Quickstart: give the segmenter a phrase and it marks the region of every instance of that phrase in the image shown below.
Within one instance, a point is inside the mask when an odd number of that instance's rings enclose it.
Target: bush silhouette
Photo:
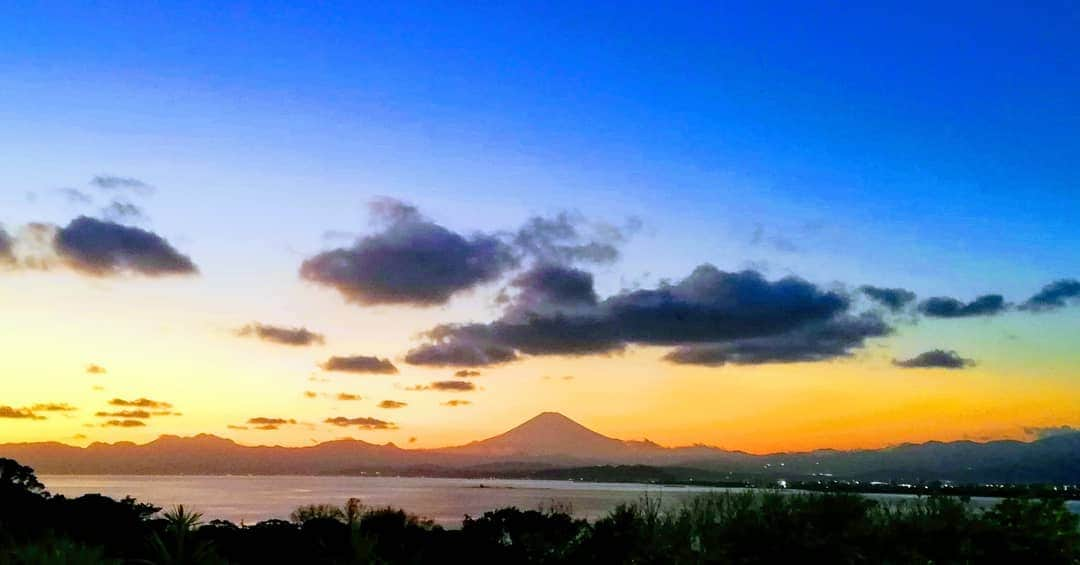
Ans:
[[[128,498],[117,500],[98,495],[69,498],[49,495],[30,469],[10,460],[0,460],[0,563],[27,564],[137,563],[206,565],[224,563],[249,564],[295,563],[332,565],[361,563],[602,564],[809,563],[867,564],[986,563],[1080,564],[1080,517],[1069,512],[1062,499],[1005,498],[986,510],[974,507],[968,499],[940,496],[884,502],[849,493],[806,494],[758,490],[702,494],[678,506],[665,506],[660,499],[646,496],[634,503],[620,505],[592,524],[573,517],[567,507],[532,510],[504,508],[465,518],[459,530],[447,530],[396,508],[365,508],[354,498],[340,508],[329,504],[298,507],[290,521],[272,519],[245,526],[217,520],[202,524],[200,515],[179,506],[158,515],[158,508]]]

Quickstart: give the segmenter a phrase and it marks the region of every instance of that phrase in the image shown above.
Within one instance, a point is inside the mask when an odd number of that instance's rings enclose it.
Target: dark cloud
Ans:
[[[677,344],[685,342],[707,342],[722,339],[739,339],[781,334],[811,323],[824,322],[845,311],[849,305],[849,298],[837,292],[824,291],[804,280],[792,277],[769,282],[759,273],[752,271],[733,273],[721,271],[710,265],[702,265],[677,284],[652,290],[640,290],[615,296],[605,301],[604,308],[616,323],[627,342],[655,344]]]
[[[40,420],[44,420],[45,416],[40,416],[36,414],[29,408],[18,408],[0,405],[0,418],[15,419]]]
[[[365,417],[348,418],[339,416],[339,417],[328,418],[323,422],[341,427],[356,427],[368,430],[390,430],[397,429],[397,425],[391,422],[380,420],[375,418]]]
[[[232,430],[247,430],[250,429],[246,426],[229,424],[225,428]]]
[[[125,419],[127,420],[110,420],[102,424],[103,427],[141,427],[146,426],[146,423],[140,420]]]
[[[91,363],[85,367],[85,372],[89,374],[104,374],[108,371],[105,368],[99,365]]]
[[[588,223],[578,213],[562,212],[552,218],[532,217],[514,234],[513,243],[519,252],[534,259],[540,263],[567,264],[578,262],[601,264],[613,263],[620,257],[619,247],[634,233],[640,229],[640,220],[632,219],[623,227],[597,222]]]
[[[928,317],[945,318],[954,318],[980,316],[991,316],[1003,313],[1008,307],[1001,295],[994,294],[980,296],[966,304],[954,298],[946,297],[933,297],[922,302],[919,306],[919,311]]]
[[[354,394],[342,392],[336,395],[336,399],[340,401],[357,401],[362,399],[362,396]]]
[[[454,399],[441,403],[443,406],[454,407],[464,406],[472,404],[471,401],[460,399]]]
[[[450,331],[434,342],[420,346],[408,352],[405,359],[407,363],[415,365],[441,366],[448,367],[458,366],[469,367],[496,365],[513,361],[518,359],[518,355],[512,348],[488,344],[470,343],[456,336]]]
[[[593,276],[589,273],[579,269],[553,264],[542,264],[532,268],[513,279],[510,286],[517,290],[516,295],[508,301],[509,307],[504,318],[522,320],[531,317],[548,317],[559,314],[573,314],[592,311],[599,301],[594,288]]]
[[[1042,439],[1056,436],[1074,434],[1080,434],[1080,427],[1075,427],[1066,425],[1061,426],[1043,427],[1029,427],[1025,428],[1025,433],[1038,439]]]
[[[256,430],[269,431],[277,430],[283,425],[289,425],[298,423],[295,419],[289,419],[270,417],[255,417],[250,419],[246,422]]]
[[[119,410],[121,411],[109,412],[100,411],[95,414],[96,417],[107,417],[133,419],[149,419],[151,416],[151,412],[144,410]]]
[[[176,250],[164,239],[154,233],[137,228],[100,220],[84,216],[80,216],[55,233],[54,246],[56,253],[71,267],[81,272],[95,276],[110,276],[126,271],[149,276],[178,275],[194,275],[199,271],[189,258]]]
[[[127,221],[136,222],[147,219],[141,207],[132,203],[121,200],[114,200],[107,206],[101,210],[100,214],[106,220],[112,222],[123,222]]]
[[[541,266],[517,278],[518,293],[505,308],[503,316],[488,324],[439,325],[425,334],[430,342],[407,353],[406,361],[413,364],[479,366],[515,360],[518,353],[533,355],[578,355],[619,352],[629,344],[687,346],[783,335],[807,327],[834,331],[838,326],[825,324],[849,310],[850,300],[841,293],[823,290],[808,282],[790,276],[770,283],[755,271],[724,272],[710,265],[702,265],[680,282],[651,289],[627,291],[598,302],[591,292],[591,275],[571,268]]]
[[[388,409],[396,409],[406,407],[407,403],[399,401],[391,400],[382,400],[378,405],[379,408]]]
[[[171,409],[173,405],[167,402],[157,401],[145,398],[140,398],[133,400],[127,400],[118,398],[114,398],[107,403],[114,406],[159,409]]]
[[[1080,280],[1072,279],[1061,279],[1045,286],[1037,293],[1020,305],[1020,309],[1035,312],[1046,312],[1066,307],[1070,302],[1075,303],[1080,302]]]
[[[935,349],[918,354],[912,358],[904,360],[893,360],[893,364],[899,367],[908,368],[930,368],[961,369],[969,367],[975,364],[974,360],[962,358],[956,351],[948,350]]]
[[[4,230],[3,226],[0,226],[0,265],[11,264],[15,264],[14,247],[14,239]]]
[[[467,369],[463,369],[455,372],[453,376],[457,378],[464,378],[477,377],[481,375],[481,372],[479,371]]]
[[[355,355],[353,356],[334,356],[319,366],[324,370],[329,371],[380,374],[395,374],[399,371],[389,360],[372,356]]]
[[[859,288],[866,296],[885,307],[894,312],[902,310],[909,304],[915,300],[916,296],[914,292],[900,288],[888,288],[865,285]]]
[[[130,191],[141,194],[150,194],[156,189],[151,185],[138,179],[130,177],[123,177],[111,175],[99,175],[93,177],[90,182],[91,185],[99,189],[110,191]]]
[[[438,381],[425,385],[416,385],[407,389],[410,391],[458,391],[456,392],[472,391],[476,389],[475,383],[466,381]]]
[[[386,199],[372,204],[372,213],[386,224],[383,231],[361,238],[351,248],[339,248],[321,253],[304,261],[300,270],[301,278],[335,288],[349,302],[365,305],[390,304],[405,304],[417,306],[431,306],[445,304],[453,295],[494,280],[519,263],[512,248],[496,236],[479,233],[467,236],[456,233],[419,215],[416,208],[397,201]]]
[[[315,398],[317,397],[317,393],[313,391],[304,391],[303,395],[307,398]]]
[[[324,343],[325,337],[321,334],[313,332],[304,327],[292,328],[256,323],[251,323],[237,330],[236,335],[243,337],[255,337],[264,341],[293,346],[307,346]]]
[[[739,339],[718,343],[682,346],[667,354],[664,359],[673,363],[712,366],[721,366],[725,364],[747,365],[777,363],[816,362],[851,356],[855,350],[863,347],[866,339],[888,335],[892,329],[880,318],[872,313],[858,316],[841,316],[825,322],[811,324],[779,335]]]
[[[247,424],[258,425],[274,425],[295,424],[297,420],[272,417],[254,417],[247,420]]]
[[[36,404],[28,408],[33,412],[66,412],[77,411],[77,408],[66,403],[44,403],[40,404]]]

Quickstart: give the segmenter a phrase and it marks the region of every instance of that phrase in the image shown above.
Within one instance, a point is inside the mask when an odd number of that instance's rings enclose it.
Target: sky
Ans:
[[[706,444],[754,452],[875,447],[932,440],[1032,439],[1057,426],[1080,426],[1080,168],[1080,10],[1068,3],[873,3],[846,5],[506,3],[466,7],[419,3],[40,3],[0,6],[0,434],[2,441],[148,441],[162,434],[213,433],[246,444],[305,445],[342,437],[413,447],[451,446],[498,433],[544,410],[559,411],[606,435],[673,445]]]

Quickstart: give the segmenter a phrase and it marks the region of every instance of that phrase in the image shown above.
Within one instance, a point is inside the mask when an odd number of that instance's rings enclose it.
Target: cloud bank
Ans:
[[[841,292],[822,289],[794,276],[770,282],[756,271],[727,272],[702,264],[683,280],[651,289],[627,291],[600,301],[594,289],[592,275],[574,267],[540,264],[514,279],[515,294],[507,303],[500,318],[488,324],[451,324],[437,326],[424,334],[428,341],[406,353],[408,364],[473,367],[510,362],[524,355],[577,355],[617,353],[630,345],[676,346],[668,361],[706,365],[821,360],[849,355],[867,339],[887,335],[892,329],[875,314],[850,315],[851,300]]]

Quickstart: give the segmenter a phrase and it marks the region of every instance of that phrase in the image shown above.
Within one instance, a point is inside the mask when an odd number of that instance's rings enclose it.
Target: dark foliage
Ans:
[[[202,523],[200,515],[178,507],[157,515],[160,509],[128,499],[117,501],[95,494],[72,499],[47,494],[28,467],[0,458],[0,563],[51,563],[260,564],[283,563],[341,564],[364,563],[578,563],[582,564],[739,563],[1004,563],[1080,564],[1080,524],[1061,499],[1007,498],[985,511],[974,508],[966,498],[934,496],[887,504],[849,493],[802,494],[762,490],[702,495],[677,508],[664,507],[655,497],[620,506],[593,524],[574,518],[565,509],[527,510],[504,508],[464,520],[461,530],[447,530],[393,508],[365,509],[354,498],[343,508],[320,504],[296,510],[293,521],[267,520],[247,527],[218,520]]]

